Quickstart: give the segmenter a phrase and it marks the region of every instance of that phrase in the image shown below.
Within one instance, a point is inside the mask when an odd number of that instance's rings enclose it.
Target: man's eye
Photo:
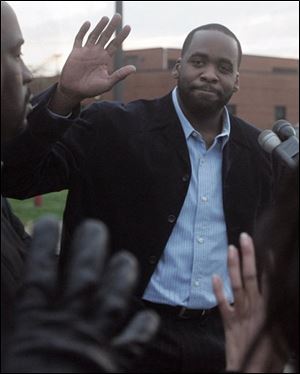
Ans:
[[[229,73],[232,72],[232,67],[227,65],[220,65],[219,70],[220,68],[220,71]]]
[[[200,60],[192,60],[192,64],[198,66],[200,66],[204,65],[204,61]]]

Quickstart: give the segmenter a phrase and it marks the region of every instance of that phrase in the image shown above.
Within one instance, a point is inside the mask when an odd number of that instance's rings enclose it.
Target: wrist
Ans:
[[[64,91],[60,85],[59,83],[53,95],[50,99],[48,106],[48,107],[52,112],[56,114],[65,116],[72,112],[74,108],[80,104],[81,100],[80,98],[70,95]]]

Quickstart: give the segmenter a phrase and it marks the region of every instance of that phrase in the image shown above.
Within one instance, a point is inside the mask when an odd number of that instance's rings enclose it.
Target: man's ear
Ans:
[[[181,66],[181,58],[179,58],[176,62],[176,63],[172,71],[172,75],[174,79],[178,79],[179,77]]]
[[[238,92],[239,90],[239,71],[236,76],[236,78],[233,89],[234,92]]]

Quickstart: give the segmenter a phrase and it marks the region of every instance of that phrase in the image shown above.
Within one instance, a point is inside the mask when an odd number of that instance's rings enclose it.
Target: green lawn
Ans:
[[[35,206],[34,197],[26,200],[21,200],[9,199],[13,212],[17,215],[26,226],[31,225],[31,223],[35,221],[42,216],[46,214],[50,214],[55,215],[58,219],[62,219],[67,193],[66,189],[64,191],[53,193],[47,194],[42,196],[42,202],[41,206]]]

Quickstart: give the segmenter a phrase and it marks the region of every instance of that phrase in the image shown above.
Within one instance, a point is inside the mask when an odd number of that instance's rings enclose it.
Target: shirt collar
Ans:
[[[177,96],[177,88],[176,86],[172,92],[172,100],[177,114],[181,123],[185,136],[187,140],[196,131],[191,124],[184,114],[179,104]],[[222,132],[215,137],[220,141],[222,145],[222,149],[223,149],[228,140],[230,135],[230,131],[231,127],[229,114],[227,109],[225,105],[223,115],[223,125]]]

